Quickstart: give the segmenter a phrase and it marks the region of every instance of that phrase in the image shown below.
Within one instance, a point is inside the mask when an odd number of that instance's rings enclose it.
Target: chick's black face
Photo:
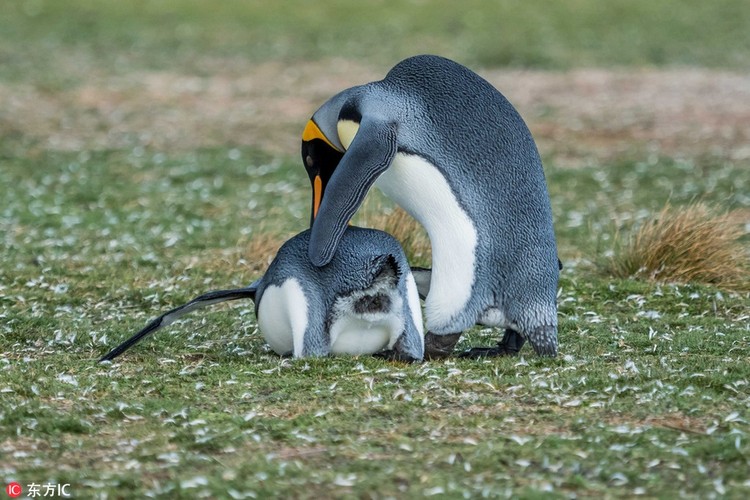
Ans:
[[[308,141],[302,140],[301,154],[303,162],[313,188],[313,195],[311,215],[311,226],[316,216],[327,185],[330,179],[344,154],[335,149],[321,139],[313,139]]]

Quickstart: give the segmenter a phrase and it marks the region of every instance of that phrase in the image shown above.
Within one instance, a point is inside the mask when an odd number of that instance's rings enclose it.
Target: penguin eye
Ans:
[[[305,164],[306,162],[307,167],[312,168],[314,163],[313,159],[311,155],[307,155],[305,159]]]

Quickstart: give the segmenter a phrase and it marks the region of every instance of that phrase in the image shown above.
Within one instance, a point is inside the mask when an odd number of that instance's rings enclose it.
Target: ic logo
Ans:
[[[15,482],[10,482],[6,487],[6,493],[7,493],[9,497],[14,498],[19,497],[22,493],[22,487],[19,483]]]

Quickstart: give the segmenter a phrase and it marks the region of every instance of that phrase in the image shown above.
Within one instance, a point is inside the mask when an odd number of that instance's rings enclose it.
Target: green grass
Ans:
[[[241,285],[257,277],[221,251],[254,237],[252,230],[271,217],[280,233],[304,228],[309,200],[295,159],[270,164],[265,154],[247,149],[229,156],[222,150],[202,150],[187,154],[100,152],[89,155],[50,153],[28,160],[4,161],[0,182],[13,187],[3,204],[3,251],[0,341],[0,439],[2,476],[24,483],[49,481],[69,482],[76,496],[95,496],[103,493],[181,497],[237,495],[358,496],[377,491],[378,496],[544,495],[670,496],[676,492],[700,496],[748,491],[750,375],[750,311],[748,297],[697,285],[656,285],[603,278],[585,262],[612,230],[609,215],[655,210],[667,199],[685,203],[697,196],[742,208],[748,201],[731,188],[749,182],[747,168],[659,161],[647,167],[632,161],[610,169],[547,169],[563,258],[567,265],[560,284],[561,354],[557,360],[538,359],[527,351],[522,358],[475,361],[454,360],[405,366],[364,357],[293,361],[279,359],[262,344],[250,302],[191,316],[137,346],[114,365],[97,365],[94,360],[159,312],[210,288]],[[494,342],[498,332],[477,329],[460,341],[459,348]],[[600,199],[576,195],[586,185],[596,186]],[[273,196],[284,196],[285,205],[272,204]],[[255,184],[274,188],[252,192]]]
[[[750,64],[749,6],[742,0],[711,2],[538,2],[333,2],[324,9],[310,2],[123,2],[13,0],[3,3],[0,30],[0,121],[0,371],[0,479],[6,483],[68,483],[75,498],[236,498],[593,497],[747,497],[750,487],[750,296],[696,284],[656,284],[604,277],[592,263],[612,249],[614,235],[670,204],[680,207],[700,199],[728,209],[750,209],[748,159],[653,157],[635,150],[610,163],[575,169],[559,167],[553,154],[545,160],[563,269],[559,299],[561,348],[558,359],[538,359],[526,347],[522,357],[484,361],[458,360],[404,366],[366,357],[282,361],[262,343],[250,302],[195,313],[141,343],[114,364],[98,365],[95,360],[162,311],[209,289],[248,284],[266,264],[245,251],[259,234],[291,235],[307,226],[310,204],[308,182],[294,150],[282,155],[233,143],[213,148],[57,150],[24,134],[14,121],[13,95],[32,87],[40,99],[77,102],[60,89],[76,89],[102,75],[166,71],[203,75],[235,63],[241,72],[258,62],[279,61],[288,64],[339,57],[385,68],[400,57],[417,52],[438,52],[474,65],[565,69],[580,66],[699,65],[745,71]],[[499,332],[476,328],[461,339],[458,349],[495,343]],[[69,127],[64,115],[46,121]]]

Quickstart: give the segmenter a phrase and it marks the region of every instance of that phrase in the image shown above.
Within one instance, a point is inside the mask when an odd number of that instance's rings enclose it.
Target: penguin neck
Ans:
[[[402,207],[426,229],[430,239],[432,250],[432,273],[430,290],[425,302],[428,329],[435,333],[454,333],[456,316],[462,311],[470,299],[475,279],[477,233],[473,221],[461,206],[455,192],[442,172],[434,165],[420,156],[398,152],[388,169],[378,179],[375,184],[390,198]]]

